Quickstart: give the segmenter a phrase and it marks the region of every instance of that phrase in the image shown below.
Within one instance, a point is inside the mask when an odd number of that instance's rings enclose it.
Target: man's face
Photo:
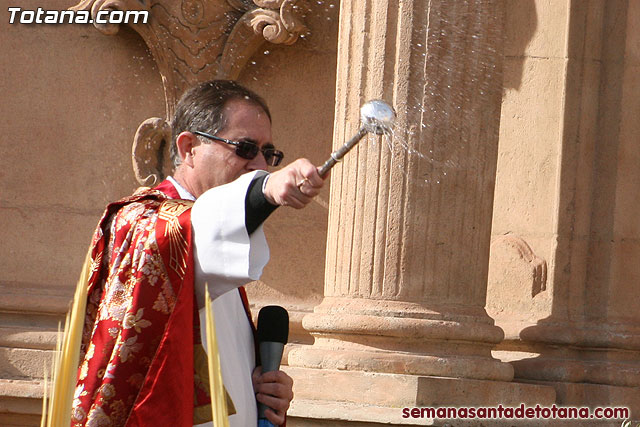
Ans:
[[[261,151],[254,159],[248,160],[235,154],[236,147],[220,141],[210,140],[205,143],[201,142],[193,150],[193,155],[194,166],[193,171],[195,196],[198,197],[208,189],[234,181],[243,174],[256,170],[267,170],[267,164]],[[253,142],[261,147],[267,144],[271,144],[271,123],[265,111],[255,104],[241,99],[234,99],[227,102],[223,110],[226,121],[226,127],[215,135],[233,141],[246,141]]]

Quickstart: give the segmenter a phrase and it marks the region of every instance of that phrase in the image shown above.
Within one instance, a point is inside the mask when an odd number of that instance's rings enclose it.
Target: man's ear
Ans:
[[[197,138],[193,133],[185,131],[179,134],[176,139],[176,144],[178,151],[178,153],[182,161],[182,163],[190,167],[194,167],[193,158],[193,150],[195,146],[199,145],[199,142]]]

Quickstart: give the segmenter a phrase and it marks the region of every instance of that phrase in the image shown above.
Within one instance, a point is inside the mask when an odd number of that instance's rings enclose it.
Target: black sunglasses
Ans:
[[[236,147],[235,154],[242,158],[250,160],[255,158],[261,151],[267,163],[270,166],[278,166],[284,158],[284,152],[277,150],[271,145],[260,148],[256,143],[247,141],[233,141],[206,133],[199,131],[193,131],[194,134],[200,136],[214,140],[220,141],[234,146]]]

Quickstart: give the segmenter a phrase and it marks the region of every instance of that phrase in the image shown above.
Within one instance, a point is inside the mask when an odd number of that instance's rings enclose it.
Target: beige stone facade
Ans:
[[[382,98],[395,105],[399,120],[392,139],[369,136],[333,170],[330,184],[306,211],[278,210],[266,224],[273,257],[261,281],[247,288],[255,308],[275,302],[290,310],[292,331],[285,362],[296,383],[289,421],[290,426],[457,425],[508,425],[512,423],[402,418],[402,408],[459,406],[625,406],[640,423],[640,240],[640,119],[640,2],[635,0],[360,0],[201,0],[135,2],[122,0],[119,7],[131,8],[148,3],[153,21],[148,25],[97,28],[91,25],[9,24],[8,12],[0,24],[1,66],[0,250],[0,425],[39,425],[43,377],[92,232],[105,204],[133,192],[140,178],[167,172],[157,156],[176,97],[192,83],[216,77],[236,78],[268,99],[274,119],[274,139],[289,160],[304,156],[319,164],[358,129],[358,108],[367,99]],[[102,2],[16,2],[22,9],[97,9]],[[622,425],[622,421],[590,421],[592,425]]]

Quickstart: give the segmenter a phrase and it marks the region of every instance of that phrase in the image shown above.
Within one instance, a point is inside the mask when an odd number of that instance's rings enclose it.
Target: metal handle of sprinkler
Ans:
[[[334,165],[340,161],[368,132],[367,128],[364,126],[359,129],[356,135],[355,135],[342,146],[331,154],[329,158],[323,165],[319,167],[318,172],[320,176],[324,177]]]

